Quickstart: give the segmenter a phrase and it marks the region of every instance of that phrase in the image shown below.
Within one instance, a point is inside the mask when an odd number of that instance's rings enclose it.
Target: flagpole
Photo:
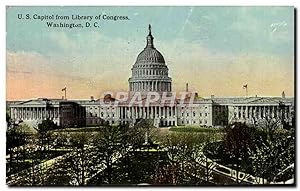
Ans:
[[[63,88],[62,91],[64,91],[65,95],[64,99],[67,100],[67,96],[66,98],[67,94],[66,93],[67,87]]]
[[[248,84],[244,84],[246,85],[243,85],[243,89],[246,89],[246,97],[248,97]]]

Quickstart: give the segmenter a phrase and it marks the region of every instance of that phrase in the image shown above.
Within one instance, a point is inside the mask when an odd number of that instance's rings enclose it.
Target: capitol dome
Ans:
[[[135,92],[146,92],[150,91],[163,92],[171,92],[171,79],[168,75],[168,68],[165,62],[163,55],[154,47],[153,40],[154,39],[151,33],[151,25],[149,25],[149,33],[146,38],[147,42],[146,46],[142,52],[138,54],[136,61],[132,68],[132,76],[129,80],[129,87],[130,91]]]
[[[158,50],[153,47],[146,47],[138,56],[136,60],[136,63],[165,63],[165,61],[162,55]]]

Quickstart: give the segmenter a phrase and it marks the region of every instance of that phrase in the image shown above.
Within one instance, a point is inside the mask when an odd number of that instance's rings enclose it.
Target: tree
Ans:
[[[10,174],[12,171],[15,172],[19,171],[19,167],[18,165],[20,152],[21,150],[20,146],[25,145],[26,143],[26,136],[24,132],[23,131],[19,131],[15,128],[10,128],[12,129],[8,129],[6,133],[6,151],[9,155],[9,159],[8,168],[7,174]]]
[[[50,143],[50,136],[51,138],[50,130],[52,130],[57,129],[57,125],[51,120],[49,119],[45,119],[47,120],[43,120],[39,125],[38,123],[38,136],[39,140],[41,153],[44,154],[45,148],[46,143],[47,145],[47,150],[49,149]]]
[[[89,134],[85,132],[77,132],[70,135],[70,142],[71,152],[64,154],[62,159],[55,162],[55,164],[51,166],[47,173],[48,175],[45,181],[46,185],[80,185],[80,186],[87,185],[87,181],[86,180],[90,177],[92,173],[92,169],[95,164],[93,164],[93,157],[95,154],[91,145],[93,137]]]
[[[269,181],[275,181],[276,179],[283,180],[287,180],[292,177],[293,172],[290,171],[294,169],[290,167],[288,172],[282,173],[283,171],[295,162],[295,132],[293,128],[286,130],[282,128],[280,121],[273,119],[266,119],[257,127],[261,134],[266,134],[261,138],[260,144],[256,144],[255,148],[250,151],[252,162],[253,170],[255,175],[266,179]]]
[[[104,164],[106,168],[105,170],[105,174],[107,179],[107,184],[112,184],[113,172],[113,162],[117,160],[120,155],[123,155],[126,148],[124,145],[127,145],[124,142],[125,131],[121,127],[123,126],[106,126],[101,132],[95,139],[94,145],[96,150],[97,156],[95,159],[94,163],[99,164]]]
[[[234,164],[233,168],[237,171],[236,175],[237,175],[236,179],[237,183],[240,183],[239,172],[240,171],[246,171],[250,169],[251,168],[250,163],[250,156],[249,151],[254,149],[255,148],[255,144],[259,139],[256,135],[256,129],[251,126],[248,126],[244,123],[236,122],[227,126],[225,129],[224,146],[225,154],[222,159],[225,164]]]

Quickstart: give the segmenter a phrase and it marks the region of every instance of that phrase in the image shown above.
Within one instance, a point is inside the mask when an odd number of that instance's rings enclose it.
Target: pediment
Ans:
[[[258,98],[254,100],[249,101],[248,103],[251,104],[278,104],[279,102],[279,101],[272,98],[261,97],[263,98]]]
[[[17,104],[18,105],[25,105],[23,106],[30,105],[46,105],[47,103],[47,101],[43,100],[27,100],[29,101],[25,101]]]

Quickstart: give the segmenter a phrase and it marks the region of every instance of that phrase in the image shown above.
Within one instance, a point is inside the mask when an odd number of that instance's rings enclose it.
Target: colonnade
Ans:
[[[11,118],[17,120],[17,119],[28,120],[34,120],[41,119],[39,120],[50,118],[50,119],[59,118],[59,108],[57,107],[45,108],[47,107],[12,107],[10,108]]]
[[[282,118],[287,119],[290,117],[291,113],[291,107],[287,106],[282,107],[278,105],[271,105],[253,106],[246,105],[242,106],[234,106],[235,108],[235,114],[234,118],[239,119],[254,119],[252,118],[259,119],[263,119],[267,117],[276,118]]]
[[[129,86],[130,91],[159,91],[168,92],[172,91],[171,82],[159,81],[140,81],[138,82],[130,82],[129,84],[130,88]]]
[[[142,106],[144,107],[136,106],[119,106],[118,109],[118,114],[120,118],[121,122],[126,122],[130,120],[141,119],[156,119],[162,122],[166,125],[177,125],[177,111],[176,106],[162,106],[164,107],[158,106]]]

